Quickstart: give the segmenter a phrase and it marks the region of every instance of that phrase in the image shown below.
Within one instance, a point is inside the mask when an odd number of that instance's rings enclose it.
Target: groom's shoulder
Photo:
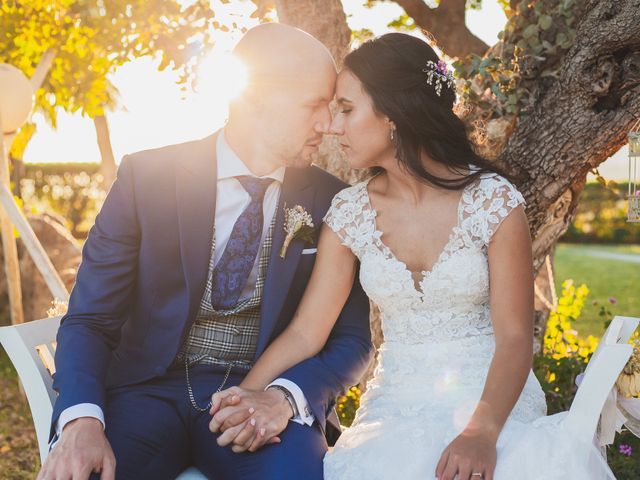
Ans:
[[[201,156],[202,153],[211,152],[215,145],[215,141],[213,135],[202,139],[192,140],[176,144],[172,144],[154,148],[146,149],[125,155],[122,161],[129,164],[130,168],[136,171],[140,170],[147,174],[163,175],[170,171],[173,172],[174,166],[195,156]]]
[[[311,182],[316,186],[316,190],[321,194],[324,194],[330,200],[340,191],[350,186],[345,182],[318,166],[312,165],[308,170]]]

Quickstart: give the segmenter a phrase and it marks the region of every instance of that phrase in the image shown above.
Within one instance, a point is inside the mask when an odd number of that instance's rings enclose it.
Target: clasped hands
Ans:
[[[217,440],[218,445],[225,447],[231,445],[232,451],[238,453],[247,451],[254,452],[266,444],[280,443],[279,435],[286,427],[289,420],[293,415],[292,409],[283,392],[276,389],[268,389],[264,391],[255,391],[237,387],[232,387],[212,395],[212,405],[209,412],[212,417],[209,427],[211,432],[220,433]]]

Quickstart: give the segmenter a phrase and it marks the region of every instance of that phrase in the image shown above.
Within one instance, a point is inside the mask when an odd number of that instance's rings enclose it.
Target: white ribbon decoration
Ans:
[[[614,442],[616,433],[621,433],[624,425],[631,433],[640,438],[640,398],[627,398],[618,394],[617,387],[614,386],[610,392],[604,404],[600,417],[598,429],[598,438],[600,447],[604,447],[610,445]],[[576,385],[579,386],[584,376],[584,372],[576,377]]]

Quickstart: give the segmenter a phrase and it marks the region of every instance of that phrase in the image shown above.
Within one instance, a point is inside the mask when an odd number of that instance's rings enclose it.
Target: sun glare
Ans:
[[[248,79],[246,65],[231,53],[213,52],[203,59],[197,70],[196,90],[198,94],[206,98],[214,98],[220,101],[227,103],[235,98],[243,91],[247,84]]]

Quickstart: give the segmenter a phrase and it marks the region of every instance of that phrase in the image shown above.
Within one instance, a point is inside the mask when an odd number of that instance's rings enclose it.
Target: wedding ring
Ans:
[[[479,472],[473,472],[472,474],[471,472],[471,477],[477,476],[478,477],[483,478],[483,473]]]

